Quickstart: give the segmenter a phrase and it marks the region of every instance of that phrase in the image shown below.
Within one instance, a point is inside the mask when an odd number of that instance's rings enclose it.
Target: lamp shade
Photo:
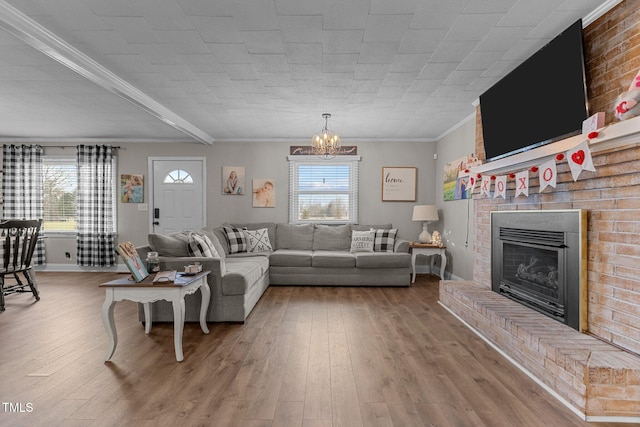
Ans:
[[[439,219],[437,207],[434,205],[417,205],[413,207],[413,211],[412,220],[415,221],[438,221]]]

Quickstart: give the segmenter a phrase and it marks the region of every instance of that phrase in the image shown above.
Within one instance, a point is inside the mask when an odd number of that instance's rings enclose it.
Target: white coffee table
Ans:
[[[117,345],[117,332],[114,319],[114,308],[117,301],[127,300],[142,303],[144,307],[145,321],[145,333],[149,334],[151,330],[152,320],[150,303],[160,300],[165,300],[172,303],[174,315],[174,339],[175,353],[177,361],[183,361],[182,339],[185,316],[185,307],[184,296],[195,293],[200,288],[202,295],[202,300],[200,312],[200,325],[203,332],[208,335],[209,331],[206,322],[206,315],[210,298],[210,289],[207,282],[208,271],[204,271],[193,276],[181,276],[179,272],[174,283],[153,283],[153,274],[137,284],[128,278],[114,280],[100,285],[105,288],[106,296],[102,309],[102,318],[109,340],[109,347],[104,361],[110,360],[114,353]]]

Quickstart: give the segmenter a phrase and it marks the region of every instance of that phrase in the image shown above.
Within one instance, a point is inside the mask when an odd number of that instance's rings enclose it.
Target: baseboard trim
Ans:
[[[34,268],[36,272],[104,272],[125,273],[129,272],[126,266],[122,264],[118,264],[113,267],[86,267],[80,266],[73,264],[50,264],[43,264],[45,265],[35,266]]]

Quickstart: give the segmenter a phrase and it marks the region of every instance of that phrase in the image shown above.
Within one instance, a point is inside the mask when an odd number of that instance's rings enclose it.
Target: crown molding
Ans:
[[[202,144],[211,145],[214,138],[124,80],[53,33],[4,1],[0,0],[0,27],[7,31],[34,48],[87,79],[130,102],[168,125],[180,131]]]
[[[585,28],[599,18],[605,14],[620,3],[623,1],[621,0],[609,0],[605,1],[595,9],[584,17],[582,21],[583,25],[583,28]]]

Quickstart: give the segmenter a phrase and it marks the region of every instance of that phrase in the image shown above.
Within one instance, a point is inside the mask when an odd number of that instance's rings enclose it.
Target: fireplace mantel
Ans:
[[[577,135],[562,140],[504,158],[476,166],[471,169],[471,174],[491,174],[512,172],[532,167],[551,159],[558,154],[568,151],[587,139],[584,135]],[[640,143],[640,116],[620,122],[612,123],[598,130],[598,137],[589,140],[589,146],[592,153]]]

